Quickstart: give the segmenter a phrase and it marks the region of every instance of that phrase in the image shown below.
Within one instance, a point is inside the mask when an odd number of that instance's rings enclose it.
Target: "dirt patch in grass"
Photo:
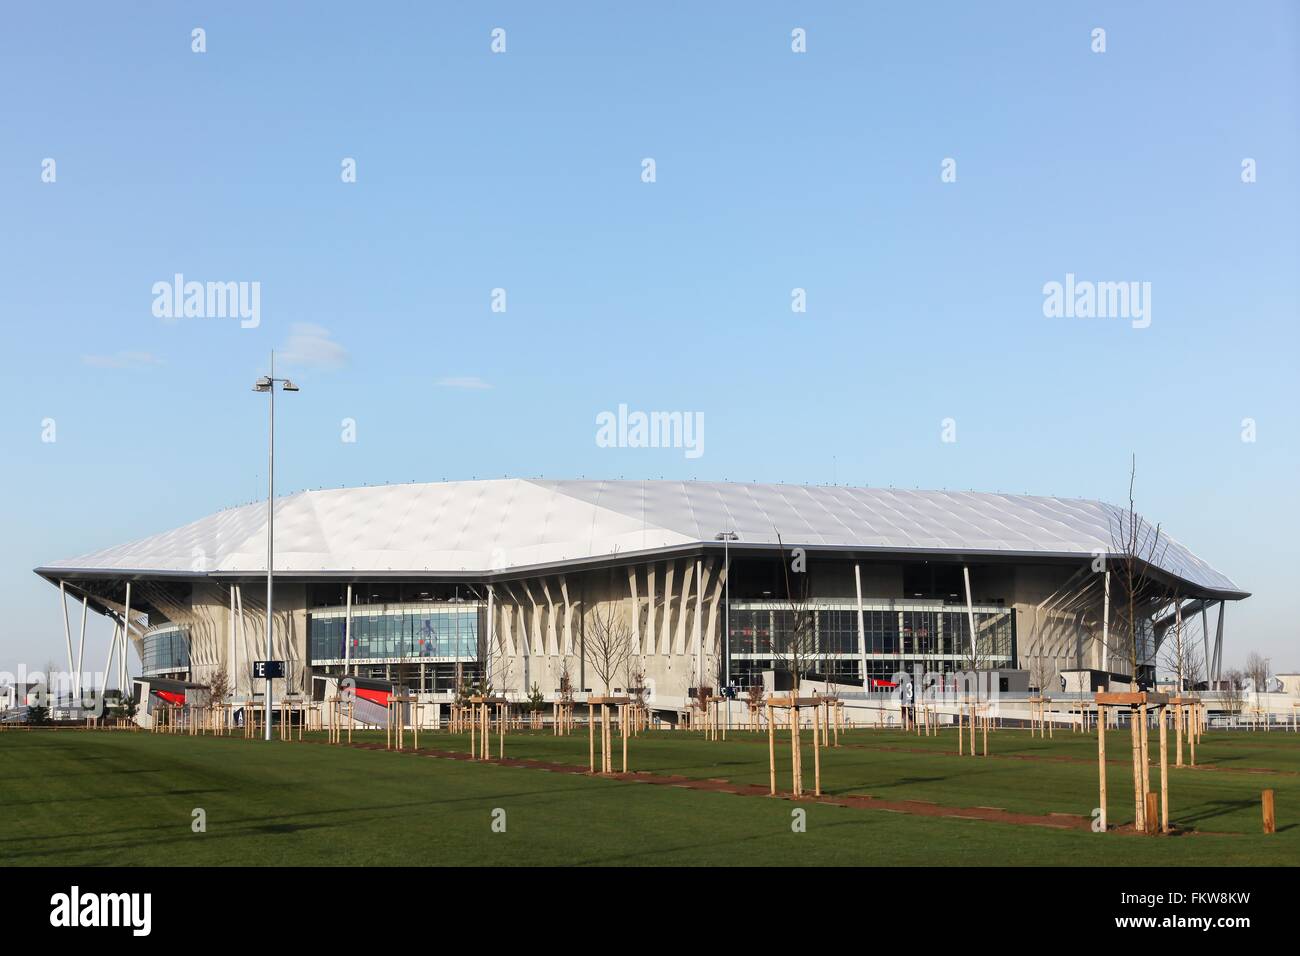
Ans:
[[[816,803],[858,809],[885,810],[929,817],[943,817],[1063,830],[1089,830],[1091,818],[1057,813],[1042,815],[1016,813],[989,807],[953,807],[920,800],[886,800],[867,794],[824,795],[820,797],[807,793],[796,799],[787,793],[777,793],[776,798],[802,803]],[[760,785],[742,784],[719,778],[703,779],[641,771],[600,775],[605,779],[752,797],[770,797],[769,789]],[[492,757],[480,762],[501,766],[525,768],[583,775],[591,773],[587,766],[528,759]],[[464,761],[475,760],[468,752],[426,748],[401,750],[412,755]],[[369,750],[387,750],[385,746],[374,743],[354,743],[354,747]],[[1132,832],[1130,827],[1115,832]]]

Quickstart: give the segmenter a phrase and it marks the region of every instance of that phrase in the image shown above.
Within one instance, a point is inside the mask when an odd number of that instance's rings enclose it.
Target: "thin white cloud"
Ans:
[[[342,367],[348,361],[348,354],[345,348],[333,339],[329,330],[311,323],[293,323],[289,337],[277,353],[277,358],[289,366],[314,369],[334,369]]]
[[[120,351],[110,355],[83,355],[82,360],[84,364],[92,367],[110,369],[134,369],[164,364],[163,360],[150,352],[130,351]]]
[[[440,379],[436,384],[440,387],[477,390],[493,388],[491,384],[476,376],[462,376],[460,377],[449,377]]]

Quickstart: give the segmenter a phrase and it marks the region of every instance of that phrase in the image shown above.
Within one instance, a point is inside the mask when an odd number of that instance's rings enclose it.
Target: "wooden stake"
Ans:
[[[1107,782],[1105,736],[1105,706],[1098,703],[1098,741],[1100,826],[1103,833],[1107,831]]]
[[[1276,830],[1274,799],[1274,789],[1264,789],[1261,794],[1263,823],[1263,830],[1264,834],[1274,834]]]
[[[1168,788],[1168,767],[1166,707],[1160,704],[1157,711],[1159,720],[1160,738],[1160,808],[1161,832],[1169,833]]]
[[[1137,722],[1137,711],[1135,707],[1130,707],[1129,712],[1130,718],[1131,755],[1135,809],[1135,818],[1134,825],[1136,829],[1143,829],[1144,799],[1144,793],[1140,763],[1139,729]]]
[[[776,796],[776,780],[775,747],[774,742],[775,732],[772,706],[769,702],[766,706],[766,712],[768,728],[769,758],[770,796]]]
[[[1150,782],[1150,767],[1148,705],[1144,703],[1140,705],[1141,719],[1140,746],[1141,744],[1143,778],[1142,782],[1144,799],[1152,792]]]
[[[1176,750],[1175,763],[1176,767],[1183,767],[1183,716],[1185,712],[1185,706],[1181,701],[1175,705],[1174,715],[1175,713],[1175,742]]]
[[[813,732],[814,754],[814,776],[815,796],[820,797],[821,793],[820,782],[820,751],[821,747],[820,732],[820,721],[819,714],[821,710],[821,706],[816,706],[814,710]]]
[[[801,796],[801,773],[800,734],[798,724],[798,706],[792,706],[790,710],[790,725],[792,744],[792,795],[796,797]]]

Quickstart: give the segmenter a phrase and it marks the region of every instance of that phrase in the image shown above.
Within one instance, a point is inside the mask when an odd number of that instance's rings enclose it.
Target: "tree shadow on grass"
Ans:
[[[1206,802],[1189,811],[1185,810],[1177,813],[1176,822],[1182,826],[1193,827],[1199,823],[1210,821],[1238,812],[1258,808],[1258,799],[1242,799],[1240,800],[1214,800]]]
[[[458,805],[478,807],[487,801],[527,800],[552,796],[563,797],[577,793],[596,794],[601,792],[584,783],[572,786],[520,790],[502,793],[476,793],[450,799],[432,799],[361,805],[354,804],[321,809],[223,819],[222,826],[236,828],[241,832],[260,827],[295,827],[299,829],[348,828],[415,810],[427,811],[435,807],[453,809]],[[185,827],[180,839],[189,839],[189,816],[178,811],[176,819],[148,825],[130,826],[43,835],[28,834],[0,838],[0,846],[7,844],[20,845],[43,841],[64,841],[136,833],[151,838],[111,844],[109,848],[136,848],[170,840],[156,835],[170,832],[179,825]],[[36,850],[30,853],[6,849],[5,858],[48,856],[60,854],[60,849]],[[127,795],[120,799],[137,800],[171,795],[159,793]],[[306,818],[318,818],[323,822],[308,825],[295,822]],[[177,791],[179,795],[204,791]],[[605,781],[613,786],[621,786],[615,781]],[[622,786],[643,786],[634,782]],[[326,818],[342,816],[333,822]]]
[[[91,793],[74,797],[49,797],[19,802],[10,802],[0,803],[0,808],[17,808],[58,804],[75,804],[86,803],[99,804],[114,801],[135,801],[173,796],[182,796],[228,792],[229,788],[215,788],[193,788],[106,795],[99,793]]]
[[[697,839],[676,845],[647,850],[573,860],[571,866],[607,866],[638,862],[656,866],[655,858],[679,854],[685,852],[698,857],[700,866],[716,866],[721,851],[785,836],[786,831],[778,828],[768,832],[758,833],[741,838],[719,839],[702,841]],[[819,832],[841,827],[862,827],[866,821],[847,819],[841,821],[817,824]],[[783,861],[784,865],[797,865],[799,861],[787,860]],[[661,865],[681,865],[674,862],[666,862]],[[819,865],[813,860],[808,860],[809,865]]]

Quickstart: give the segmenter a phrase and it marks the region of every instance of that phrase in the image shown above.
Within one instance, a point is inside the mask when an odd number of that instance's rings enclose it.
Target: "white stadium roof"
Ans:
[[[776,546],[778,531],[785,546],[865,552],[1079,558],[1114,549],[1111,536],[1124,512],[1100,501],[1005,494],[691,481],[553,480],[505,479],[398,485],[301,492],[276,500],[276,573],[297,574],[485,575],[713,545],[718,531],[735,530],[739,547]],[[36,569],[49,578],[77,572],[169,575],[250,574],[265,571],[266,507],[263,502],[223,511],[167,532]],[[1166,573],[1219,595],[1246,595],[1237,585],[1162,532],[1157,564]]]

